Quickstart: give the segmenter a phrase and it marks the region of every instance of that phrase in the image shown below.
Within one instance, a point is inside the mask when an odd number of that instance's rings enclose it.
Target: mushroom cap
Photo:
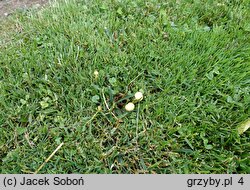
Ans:
[[[142,100],[143,99],[143,95],[142,92],[136,92],[134,96],[135,98],[135,100]]]
[[[133,111],[135,107],[135,105],[131,102],[129,102],[129,103],[125,105],[126,112],[127,111]]]
[[[96,69],[94,72],[94,75],[98,75],[99,73]]]

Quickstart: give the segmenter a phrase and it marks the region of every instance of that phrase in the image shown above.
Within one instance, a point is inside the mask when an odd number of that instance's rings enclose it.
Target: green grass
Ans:
[[[248,0],[232,1],[228,0],[202,1],[194,0],[164,1],[150,0],[146,3],[142,0],[128,0],[124,1],[114,0],[100,1],[69,0],[55,3],[37,12],[31,11],[17,13],[7,20],[1,21],[0,36],[0,173],[25,173],[34,172],[56,148],[60,143],[64,142],[63,146],[42,169],[39,173],[222,173],[250,173],[249,153],[250,147],[249,130],[240,135],[236,128],[250,117],[250,4]],[[125,112],[124,103],[132,101],[134,93],[140,90],[144,92],[144,99],[137,104],[134,112]],[[93,74],[96,69],[100,73],[97,79]]]

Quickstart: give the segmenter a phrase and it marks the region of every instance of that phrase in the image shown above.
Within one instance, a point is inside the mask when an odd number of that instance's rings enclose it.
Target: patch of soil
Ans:
[[[0,0],[0,17],[7,16],[13,12],[14,11],[18,9],[26,9],[32,7],[39,7],[45,4],[48,0]]]

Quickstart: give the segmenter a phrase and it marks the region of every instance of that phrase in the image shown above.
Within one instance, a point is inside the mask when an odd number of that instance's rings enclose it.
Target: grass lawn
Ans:
[[[249,132],[250,103],[250,2],[246,0],[231,1],[227,0],[202,1],[194,0],[122,0],[67,0],[53,3],[49,6],[38,11],[18,12],[0,23],[0,173],[31,173],[36,171],[39,167],[60,144],[65,143],[41,169],[38,173],[215,173],[250,173],[250,143]],[[142,91],[144,96],[142,101],[135,103],[135,109],[129,112],[124,109],[125,105],[133,100],[134,92]],[[239,133],[238,127],[243,123],[246,131]]]

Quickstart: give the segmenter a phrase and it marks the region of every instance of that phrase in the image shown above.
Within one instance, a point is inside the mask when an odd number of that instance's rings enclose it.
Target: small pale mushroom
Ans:
[[[135,107],[135,105],[131,102],[129,102],[129,103],[125,105],[126,112],[127,111],[133,111]]]
[[[136,101],[141,101],[143,99],[143,95],[142,92],[136,92],[134,96]]]
[[[96,69],[94,72],[95,79],[96,78],[98,78],[99,73]]]

